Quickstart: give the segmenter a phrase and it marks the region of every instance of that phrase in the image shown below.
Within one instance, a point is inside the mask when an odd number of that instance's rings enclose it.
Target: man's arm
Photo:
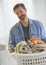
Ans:
[[[43,40],[46,44],[46,32],[42,24],[40,22],[39,26],[40,24],[40,30],[41,40]]]
[[[14,37],[12,33],[12,31],[10,31],[9,37],[8,48],[8,49],[10,53],[13,52],[14,52],[15,44],[14,46],[15,41],[14,43]]]

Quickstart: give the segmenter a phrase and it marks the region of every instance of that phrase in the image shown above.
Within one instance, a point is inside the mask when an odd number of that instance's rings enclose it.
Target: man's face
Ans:
[[[15,12],[20,20],[24,20],[26,16],[26,10],[21,7],[17,7],[19,8],[15,9]]]

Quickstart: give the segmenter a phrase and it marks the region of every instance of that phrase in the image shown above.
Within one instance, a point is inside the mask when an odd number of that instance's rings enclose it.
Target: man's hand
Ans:
[[[12,45],[8,47],[8,49],[10,53],[14,52],[14,45],[13,47]]]

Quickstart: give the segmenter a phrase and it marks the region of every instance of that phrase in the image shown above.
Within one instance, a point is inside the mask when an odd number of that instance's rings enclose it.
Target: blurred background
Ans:
[[[46,31],[46,0],[0,0],[0,65],[16,65],[15,59],[11,58],[8,53],[8,42],[9,36],[9,32],[12,26],[16,24],[18,22],[18,18],[17,17],[15,13],[14,15],[13,9],[14,5],[21,2],[24,3],[27,9],[27,14],[29,18],[35,19],[41,21],[41,22],[43,25]],[[1,50],[2,50],[2,51],[1,52]],[[4,51],[3,52],[3,50],[4,50]]]
[[[41,21],[46,31],[46,0],[0,0],[0,44],[2,44],[6,45],[6,48],[8,44],[9,32],[12,26],[16,24],[18,21],[18,19],[16,15],[14,14],[13,9],[14,5],[21,2],[24,3],[27,9],[27,14],[29,18],[35,19]]]

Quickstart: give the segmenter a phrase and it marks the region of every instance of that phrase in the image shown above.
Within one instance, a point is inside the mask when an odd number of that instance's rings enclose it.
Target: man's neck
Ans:
[[[27,27],[29,25],[28,18],[23,19],[25,20],[21,20],[21,24],[25,27]]]

